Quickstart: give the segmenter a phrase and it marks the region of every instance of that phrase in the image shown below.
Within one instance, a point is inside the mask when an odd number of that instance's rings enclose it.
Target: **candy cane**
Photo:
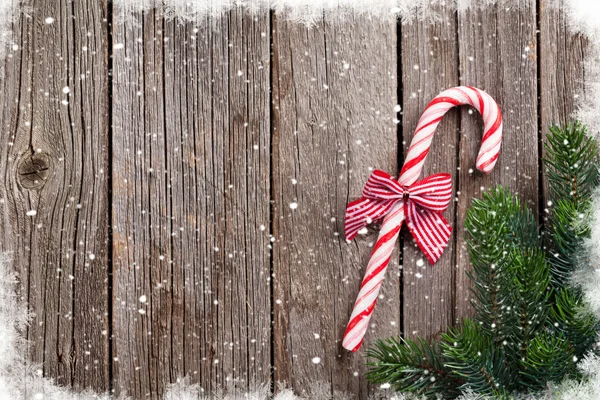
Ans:
[[[450,200],[451,192],[451,183],[449,174],[438,174],[417,182],[423,168],[436,129],[446,112],[455,106],[470,105],[477,109],[484,119],[484,132],[476,164],[477,169],[488,174],[493,169],[498,159],[502,136],[502,117],[499,107],[490,95],[477,88],[461,86],[443,91],[429,103],[419,121],[398,180],[391,180],[382,171],[376,171],[368,181],[363,194],[363,198],[349,204],[346,216],[346,236],[349,240],[355,236],[359,229],[371,221],[385,217],[378,238],[367,267],[343,340],[343,347],[349,350],[356,351],[360,348],[369,323],[390,258],[404,219],[408,220],[407,215],[412,216],[409,226],[419,245],[432,264],[440,257],[449,237],[451,229],[439,212],[444,210]],[[422,210],[414,210],[420,206],[424,206]]]

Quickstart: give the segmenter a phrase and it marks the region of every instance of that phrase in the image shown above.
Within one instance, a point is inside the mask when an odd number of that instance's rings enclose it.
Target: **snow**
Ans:
[[[350,15],[354,12],[367,13],[380,18],[387,18],[391,20],[400,14],[408,15],[429,2],[429,0],[341,0],[333,1],[295,0],[249,0],[243,2],[246,8],[252,12],[263,11],[270,8],[291,20],[309,24],[323,17],[323,14],[336,13],[342,10],[346,14]],[[167,15],[186,20],[198,20],[208,16],[217,16],[224,12],[237,7],[240,2],[236,0],[210,0],[190,2],[189,0],[165,0],[165,10]],[[123,10],[125,15],[135,11],[147,10],[153,7],[154,2],[147,0],[115,0],[116,10]],[[401,4],[397,7],[393,6],[397,3]]]
[[[549,400],[555,398],[563,400],[569,400],[573,399],[582,400],[596,400],[600,398],[600,359],[595,355],[591,354],[581,361],[578,367],[582,374],[589,379],[586,381],[580,382],[568,380],[557,386],[551,389],[551,395],[546,398]]]
[[[595,315],[600,319],[600,246],[597,245],[600,243],[600,189],[598,189],[594,197],[595,199],[592,209],[592,214],[590,218],[591,235],[585,244],[585,255],[580,263],[579,267],[575,273],[573,279],[574,283],[583,289],[584,297],[588,306]]]
[[[450,0],[443,2],[435,0],[284,0],[246,0],[242,2],[238,0],[163,0],[165,13],[168,17],[186,20],[200,21],[208,16],[218,16],[227,11],[242,6],[253,13],[262,12],[268,9],[272,9],[280,16],[286,19],[310,25],[326,16],[347,17],[351,18],[358,14],[362,14],[381,19],[388,20],[399,18],[404,22],[410,22],[416,19],[439,20],[440,16],[430,5],[442,3],[461,12],[470,9],[488,7],[499,3],[506,8],[518,8],[522,2],[515,0]],[[598,28],[599,24],[595,17],[600,11],[600,4],[586,0],[549,0],[547,6],[561,6],[567,10],[573,21],[573,26],[578,28],[583,25],[586,33]],[[155,2],[150,0],[114,0],[115,8],[125,22],[131,13],[148,10],[155,6]]]
[[[109,400],[109,395],[100,395],[87,391],[76,393],[69,388],[62,388],[56,385],[49,379],[43,377],[36,371],[41,371],[38,367],[29,363],[26,358],[27,352],[27,342],[21,333],[26,331],[30,318],[26,303],[16,295],[17,277],[10,265],[9,258],[7,254],[0,254],[0,305],[0,346],[0,399],[9,399],[40,398],[62,400],[83,400],[92,399]]]
[[[15,294],[17,279],[5,255],[0,255],[0,356],[0,398],[25,398],[24,387],[33,398],[56,399],[109,399],[109,395],[99,395],[89,392],[76,393],[67,388],[58,387],[50,380],[42,377],[37,368],[26,361],[27,343],[22,335],[29,320],[27,305]],[[248,0],[245,5],[250,11],[264,10],[269,7],[287,18],[309,24],[316,20],[322,19],[323,15],[365,13],[375,17],[392,19],[398,17],[407,22],[415,18],[436,18],[436,14],[428,8],[431,0]],[[585,96],[575,95],[581,100],[576,116],[589,126],[594,134],[600,133],[600,121],[597,117],[600,109],[600,21],[600,3],[587,0],[563,0],[562,4],[569,15],[568,19],[573,30],[587,35],[593,45],[586,60]],[[566,381],[559,385],[551,387],[547,393],[541,396],[539,400],[565,400],[569,399],[590,400],[600,399],[600,358],[590,355],[579,362],[579,367],[588,380],[584,382]],[[600,265],[600,201],[596,201],[593,213],[592,237],[587,244],[587,256],[592,261],[581,267],[579,284],[583,287],[587,303],[600,318],[600,269],[588,267]],[[200,20],[209,15],[218,15],[238,5],[238,0],[164,0],[166,15],[189,20]],[[0,58],[8,48],[18,51],[19,46],[11,41],[11,29],[19,13],[15,5],[20,3],[10,0],[0,0]],[[206,394],[202,388],[186,379],[182,379],[171,385],[164,399],[195,399]],[[519,3],[514,0],[450,0],[446,3],[462,10],[476,6],[483,7],[502,1],[503,6],[510,7]],[[115,0],[116,9],[127,12],[149,10],[155,3],[148,0]],[[250,392],[240,398],[270,399],[270,389],[268,383],[262,383],[251,388]],[[330,398],[330,385],[316,383],[306,390],[310,398]],[[287,400],[300,399],[291,390],[280,387],[274,400]],[[226,394],[240,392],[232,387],[224,388],[223,400],[239,398]],[[482,399],[470,393],[463,393],[462,400]],[[48,26],[55,22],[54,17],[47,16],[44,21]],[[113,50],[124,49],[124,43],[115,43]],[[33,217],[38,214],[36,210],[28,210],[25,215]],[[321,357],[314,357],[311,361],[315,364],[321,364]],[[408,400],[410,396],[397,395],[393,398]],[[70,87],[65,87],[61,90],[66,94],[70,93]],[[294,202],[289,205],[292,210],[297,208],[298,204]],[[148,300],[144,295],[139,298],[141,304]],[[350,69],[350,63],[343,63],[343,69]],[[397,104],[393,110],[400,113],[401,109]],[[382,385],[381,389],[387,389],[390,385]],[[91,261],[95,258],[94,254],[89,254]],[[292,179],[293,186],[298,182]]]

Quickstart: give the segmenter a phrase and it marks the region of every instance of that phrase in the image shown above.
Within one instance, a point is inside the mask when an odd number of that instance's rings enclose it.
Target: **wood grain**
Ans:
[[[114,24],[113,29],[113,203],[113,356],[116,360],[113,364],[114,387],[117,394],[125,393],[135,398],[139,398],[161,393],[175,371],[171,345],[173,302],[173,261],[170,183],[168,165],[171,154],[166,145],[163,62],[164,39],[162,16],[154,10],[139,19],[126,24]]]
[[[116,393],[127,393],[135,398],[161,395],[169,383],[186,376],[209,392],[234,380],[244,392],[252,382],[268,382],[270,371],[270,239],[268,229],[270,217],[269,13],[252,18],[240,9],[199,24],[164,19],[156,9],[143,15],[135,14],[139,22],[114,27],[114,170],[114,317],[115,355],[118,361],[113,364]]]
[[[0,199],[3,217],[0,221],[1,250],[11,250],[15,268],[19,273],[22,298],[28,302],[33,317],[27,331],[30,360],[43,365],[43,373],[62,384],[104,391],[109,389],[108,256],[108,82],[106,6],[105,1],[54,1],[38,0],[30,3],[31,12],[14,26],[14,44],[6,59],[0,95],[1,108]]]
[[[273,33],[273,111],[274,264],[274,381],[286,381],[299,393],[306,393],[313,382],[323,382],[328,393],[348,392],[353,397],[365,398],[369,390],[364,379],[365,365],[364,350],[352,355],[341,347],[342,338],[376,235],[375,231],[350,243],[343,239],[343,219],[347,202],[360,196],[364,184],[374,167],[397,174],[397,128],[394,122],[397,86],[396,69],[396,27],[394,21],[385,22],[358,17],[341,24],[324,19],[311,28],[277,18]],[[398,334],[400,325],[398,263],[393,261],[388,272],[365,345],[374,339]]]
[[[565,124],[570,120],[577,103],[584,91],[584,58],[589,45],[588,39],[580,34],[570,32],[568,16],[563,8],[558,8],[549,4],[548,0],[541,0],[540,5],[540,31],[541,45],[540,52],[541,58],[540,62],[541,106],[540,112],[541,116],[542,132],[546,133],[548,125],[552,123]],[[560,1],[562,7],[564,1]]]
[[[403,104],[402,129],[405,154],[410,145],[414,131],[420,117],[428,103],[440,92],[458,84],[458,46],[456,34],[456,19],[454,10],[449,6],[435,6],[440,18],[434,22],[427,20],[402,25],[402,64]],[[403,275],[403,301],[404,335],[409,336],[431,336],[452,325],[454,309],[455,260],[453,235],[442,257],[435,265],[431,266],[418,248],[407,229],[404,230]],[[458,127],[459,113],[453,109],[444,118],[436,132],[421,178],[437,173],[446,172],[451,173],[456,189],[458,142]],[[445,215],[451,225],[454,225],[455,203],[451,202]]]
[[[516,8],[500,6],[486,7],[481,10],[467,11],[458,15],[458,26],[460,70],[460,83],[480,88],[487,91],[499,104],[503,114],[504,134],[500,158],[493,172],[485,176],[474,168],[483,129],[482,120],[478,112],[462,108],[461,113],[460,167],[457,223],[455,233],[457,237],[457,262],[456,315],[460,318],[470,314],[469,290],[470,282],[466,274],[469,264],[465,240],[464,222],[467,210],[473,198],[481,198],[483,190],[493,190],[498,184],[508,188],[526,205],[536,212],[538,205],[538,146],[538,116],[536,14],[536,4],[534,0],[521,1],[519,12]]]

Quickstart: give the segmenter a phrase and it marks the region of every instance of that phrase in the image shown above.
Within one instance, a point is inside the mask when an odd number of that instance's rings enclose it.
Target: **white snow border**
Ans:
[[[251,12],[263,12],[270,8],[286,18],[309,24],[325,15],[333,15],[340,18],[348,15],[367,14],[374,18],[393,19],[430,18],[435,19],[436,15],[431,10],[430,5],[445,2],[460,11],[474,7],[485,7],[499,3],[505,6],[519,5],[517,0],[250,0],[162,0],[162,6],[168,16],[189,20],[197,20],[212,16],[217,16],[235,7],[245,7]],[[16,295],[17,278],[12,269],[7,255],[0,255],[0,400],[28,398],[41,399],[94,399],[109,400],[111,395],[88,392],[75,392],[70,389],[57,386],[50,379],[41,377],[41,371],[26,360],[27,344],[23,334],[30,317],[25,301]],[[589,126],[591,131],[597,135],[600,131],[600,69],[600,19],[600,2],[585,0],[547,0],[555,2],[552,6],[563,7],[570,17],[572,30],[587,36],[593,49],[586,62],[585,96],[579,97],[587,99],[580,104],[574,116]],[[581,369],[589,378],[587,382],[566,381],[560,385],[549,389],[539,400],[600,400],[600,359],[590,355],[580,363]],[[592,238],[588,245],[590,257],[599,267],[587,271],[591,274],[590,284],[584,287],[588,301],[593,310],[600,316],[600,245],[600,200],[595,203]],[[4,58],[8,49],[17,45],[12,43],[10,30],[19,14],[26,13],[19,0],[0,0],[0,58]],[[185,378],[170,387],[164,397],[169,400],[211,399],[198,385],[189,384]],[[151,9],[156,3],[151,0],[114,0],[116,10],[123,10],[125,24],[127,12],[137,12]],[[267,385],[258,385],[256,390],[241,397],[229,396],[225,392],[219,399],[267,399],[271,396]],[[281,389],[274,399],[279,400],[301,399],[288,389]],[[482,398],[466,392],[460,400],[473,400]],[[400,400],[410,398],[395,394],[395,399]]]

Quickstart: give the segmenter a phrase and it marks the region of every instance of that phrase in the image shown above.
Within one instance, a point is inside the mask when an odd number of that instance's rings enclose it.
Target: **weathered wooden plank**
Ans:
[[[159,396],[167,384],[180,377],[188,376],[208,391],[225,386],[228,378],[238,381],[242,391],[252,382],[267,382],[270,374],[270,239],[267,229],[270,217],[269,14],[251,17],[239,9],[196,25],[190,22],[164,20],[159,11],[153,10],[144,15],[137,14],[138,24],[116,25],[114,35],[114,238],[114,320],[115,354],[114,372],[116,393],[128,393],[134,397]]]
[[[347,244],[343,237],[343,219],[347,202],[360,196],[364,183],[374,168],[397,173],[397,128],[393,121],[397,87],[396,70],[396,30],[394,21],[380,21],[359,17],[340,23],[324,19],[311,28],[277,18],[273,32],[273,159],[274,215],[273,219],[274,251],[274,381],[286,381],[299,393],[305,392],[313,382],[324,382],[332,393],[340,391],[364,398],[369,389],[362,377],[365,371],[364,350],[352,355],[341,347],[342,338],[376,235],[376,231]],[[382,290],[365,346],[374,339],[399,334],[399,286],[397,262],[393,262]]]
[[[457,317],[463,317],[470,314],[469,290],[470,284],[466,272],[469,267],[468,253],[466,248],[464,224],[467,210],[473,198],[480,198],[484,190],[491,190],[499,184],[509,189],[536,212],[538,205],[538,117],[536,15],[536,2],[532,0],[521,1],[519,9],[503,6],[486,7],[482,9],[467,11],[458,15],[458,26],[460,61],[460,84],[475,86],[485,90],[492,95],[499,104],[503,112],[504,134],[500,158],[493,172],[485,176],[474,168],[483,128],[481,116],[475,111],[463,108],[461,114],[460,168],[457,224],[455,233],[457,237],[457,287],[456,291]]]
[[[206,343],[199,341],[203,348],[198,355],[190,354],[187,363],[192,368],[202,354],[207,372],[203,381],[206,386],[217,384],[225,387],[227,377],[240,380],[240,389],[255,382],[264,383],[270,379],[271,340],[270,237],[267,228],[270,224],[270,42],[269,34],[270,16],[267,12],[252,16],[241,10],[236,10],[221,18],[220,26],[207,24],[199,28],[195,58],[199,83],[196,89],[198,98],[202,103],[202,116],[197,117],[196,136],[204,140],[203,144],[196,143],[196,170],[202,191],[198,193],[198,208],[203,218],[196,223],[203,228],[208,220],[212,222],[205,228],[205,242],[212,243],[205,249],[215,255],[202,258],[204,263],[196,267],[196,275],[212,266],[211,276],[204,278],[206,294],[196,293],[197,305],[202,296],[211,295],[206,300],[214,309],[209,313],[213,320],[207,328]],[[215,165],[209,173],[204,171],[209,151]],[[212,133],[208,134],[204,125],[212,114],[213,121]],[[211,58],[212,49],[212,74],[206,74],[206,60]],[[185,323],[186,337],[199,330]],[[197,309],[198,327],[205,323]],[[214,85],[219,79],[222,83],[222,90]],[[214,198],[215,206],[205,199]],[[196,246],[195,241],[190,241],[190,246]]]
[[[427,20],[402,25],[402,69],[403,103],[402,129],[405,152],[408,148],[418,121],[428,103],[440,92],[458,84],[458,51],[455,13],[450,5],[436,6],[440,19],[434,22]],[[454,245],[453,236],[441,259],[432,267],[416,245],[409,232],[405,229],[403,263],[403,305],[404,333],[408,336],[431,336],[452,324],[454,312],[455,269]],[[457,111],[451,111],[444,118],[438,129],[423,170],[421,178],[437,173],[446,172],[452,174],[456,189],[459,115]],[[452,202],[445,214],[450,224],[454,225],[455,203]]]
[[[159,195],[160,185],[150,183],[150,169],[154,170],[154,163],[149,153],[150,146],[158,147],[157,138],[158,134],[146,126],[147,114],[145,110],[145,53],[144,44],[137,42],[135,38],[143,39],[142,17],[127,29],[119,24],[113,25],[113,134],[113,304],[113,352],[115,360],[113,367],[115,393],[125,392],[131,395],[144,395],[156,387],[156,378],[148,371],[150,359],[150,341],[156,337],[160,339],[160,335],[151,336],[151,328],[145,315],[147,304],[137,302],[148,298],[151,287],[150,268],[151,258],[157,258],[156,253],[162,254],[158,241],[150,237],[150,201],[157,202],[165,196]],[[161,179],[165,168],[156,170],[156,179]],[[139,147],[145,157],[136,159],[135,155]],[[155,149],[155,159],[159,159],[161,153]],[[151,24],[154,20],[151,16],[144,19]],[[127,335],[120,333],[126,329],[130,329]],[[146,131],[152,132],[146,141]],[[154,74],[147,79],[157,79]],[[145,334],[137,331],[145,328]],[[126,42],[128,36],[130,44]]]
[[[583,63],[589,40],[580,34],[573,34],[568,25],[568,16],[562,6],[565,1],[560,1],[557,8],[556,3],[550,4],[549,0],[540,0],[540,39],[541,43],[540,52],[541,59],[540,64],[541,128],[544,135],[550,123],[565,124],[570,120],[578,100],[584,89],[584,67]]]
[[[54,378],[59,384],[93,388],[101,392],[109,389],[108,310],[108,81],[106,3],[97,1],[60,2],[39,0],[31,6],[32,13],[15,26],[14,47],[6,61],[0,96],[2,104],[0,143],[1,204],[3,217],[0,223],[1,249],[12,251],[15,266],[20,275],[22,296],[28,303],[34,315],[27,332],[30,360],[43,364],[44,375]]]
[[[539,72],[540,76],[541,122],[540,130],[544,139],[548,131],[548,125],[555,123],[563,126],[572,118],[572,114],[584,93],[584,61],[588,45],[587,38],[579,34],[573,34],[569,28],[568,14],[562,8],[564,1],[550,3],[548,0],[540,0],[540,55]],[[544,181],[543,194],[544,204],[546,204],[547,194],[547,185]]]

